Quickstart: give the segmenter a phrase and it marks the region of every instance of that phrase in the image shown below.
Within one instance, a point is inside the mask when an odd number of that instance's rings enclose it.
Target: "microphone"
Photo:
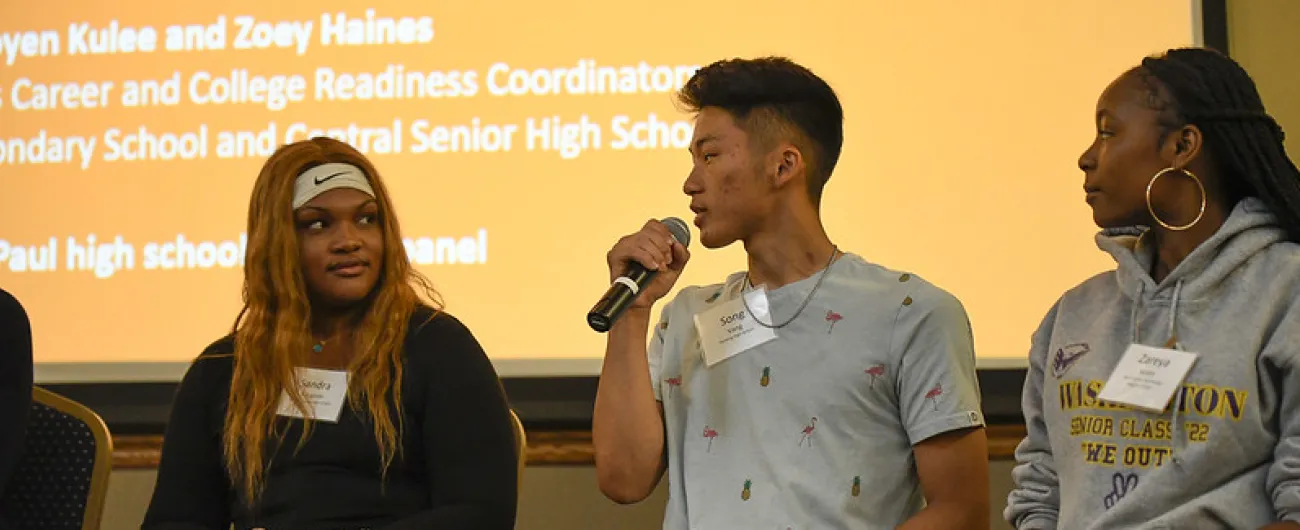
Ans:
[[[627,268],[622,275],[614,280],[605,294],[588,313],[587,322],[593,330],[603,333],[608,331],[623,312],[637,296],[643,287],[651,282],[657,271],[648,270],[638,262],[633,261],[629,263]],[[684,247],[689,246],[690,234],[688,227],[680,218],[670,217],[659,221],[666,226],[676,241]]]

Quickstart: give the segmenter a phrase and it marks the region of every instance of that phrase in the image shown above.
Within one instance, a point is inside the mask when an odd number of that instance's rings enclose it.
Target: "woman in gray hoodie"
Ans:
[[[1266,112],[1251,77],[1232,59],[1208,49],[1177,49],[1149,58],[1111,83],[1099,98],[1096,117],[1097,136],[1079,160],[1086,199],[1101,230],[1096,244],[1115,258],[1118,268],[1094,277],[1065,293],[1052,307],[1034,336],[1022,405],[1029,435],[1016,448],[1015,486],[1003,516],[1018,529],[1167,528],[1298,528],[1300,507],[1300,244],[1300,173],[1284,151],[1282,129]],[[1148,400],[1136,399],[1143,388]]]

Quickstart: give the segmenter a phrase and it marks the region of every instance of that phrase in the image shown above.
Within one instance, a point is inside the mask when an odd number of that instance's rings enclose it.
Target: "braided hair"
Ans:
[[[1205,147],[1212,156],[1231,205],[1246,197],[1256,197],[1266,204],[1292,242],[1300,242],[1300,172],[1285,151],[1283,129],[1266,111],[1254,81],[1238,63],[1218,51],[1202,48],[1171,49],[1162,55],[1146,58],[1136,70],[1149,88],[1148,105],[1159,111],[1162,136],[1189,124],[1195,125],[1202,131]]]

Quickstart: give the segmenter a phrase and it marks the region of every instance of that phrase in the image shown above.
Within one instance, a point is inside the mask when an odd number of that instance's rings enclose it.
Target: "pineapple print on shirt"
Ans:
[[[745,480],[741,494],[741,499],[744,501],[748,501],[751,496],[751,492],[752,480]]]
[[[850,494],[854,497],[858,497],[861,492],[861,485],[860,487],[861,479],[860,475],[853,478]]]
[[[765,387],[769,386],[770,382],[770,367],[764,367],[760,379],[760,386]]]

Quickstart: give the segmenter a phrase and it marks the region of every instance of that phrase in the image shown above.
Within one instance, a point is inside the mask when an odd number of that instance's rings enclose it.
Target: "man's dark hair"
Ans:
[[[1253,80],[1239,64],[1219,51],[1202,48],[1172,49],[1160,56],[1146,58],[1136,70],[1149,88],[1148,105],[1161,112],[1159,122],[1164,136],[1190,123],[1202,131],[1205,148],[1213,158],[1229,203],[1233,204],[1245,197],[1257,197],[1267,205],[1291,240],[1300,243],[1300,172],[1285,151],[1283,131],[1276,121],[1268,115]]]
[[[698,112],[710,106],[727,111],[761,148],[770,149],[783,134],[803,151],[807,161],[809,193],[815,203],[819,203],[822,191],[837,163],[843,145],[843,109],[832,87],[808,69],[784,57],[763,57],[752,59],[730,59],[718,61],[698,70],[678,93],[678,99],[689,111]]]

